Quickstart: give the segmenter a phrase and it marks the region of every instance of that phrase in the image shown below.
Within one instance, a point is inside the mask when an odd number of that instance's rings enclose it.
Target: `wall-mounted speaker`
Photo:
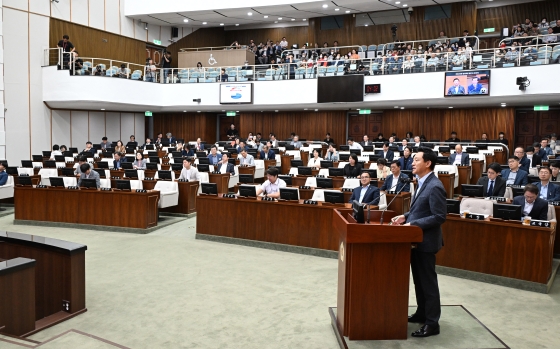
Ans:
[[[179,36],[178,32],[178,28],[176,27],[171,27],[171,37],[174,38],[178,37]]]

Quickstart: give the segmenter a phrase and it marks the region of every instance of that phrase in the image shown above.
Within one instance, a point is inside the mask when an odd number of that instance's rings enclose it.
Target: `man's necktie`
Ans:
[[[495,181],[491,180],[489,189],[488,190],[488,195],[491,196],[492,196],[494,187],[494,182]]]

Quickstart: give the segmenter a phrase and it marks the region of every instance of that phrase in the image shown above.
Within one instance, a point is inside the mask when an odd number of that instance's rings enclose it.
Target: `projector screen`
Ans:
[[[253,104],[253,84],[249,83],[229,83],[225,84],[220,84],[220,104]]]
[[[444,95],[447,97],[463,96],[482,95],[488,96],[490,93],[490,70],[483,70],[479,71],[471,71],[449,72],[445,72],[445,86]]]
[[[317,99],[319,103],[348,102],[363,102],[364,94],[364,75],[360,74],[354,74],[350,75],[336,76],[319,77],[317,82],[318,86]]]

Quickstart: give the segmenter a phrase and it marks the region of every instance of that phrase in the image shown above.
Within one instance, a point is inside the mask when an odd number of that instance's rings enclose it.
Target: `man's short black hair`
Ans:
[[[87,163],[83,163],[80,167],[81,172],[83,172],[84,173],[90,169],[90,165]]]
[[[352,141],[353,142],[354,141],[353,137],[348,137],[347,141]]]
[[[537,186],[531,183],[527,184],[526,184],[524,188],[524,193],[526,192],[530,192],[536,195],[539,195],[539,190]]]
[[[520,160],[517,156],[513,155],[512,157],[511,155],[508,159],[508,160],[512,159],[519,162]]]
[[[87,141],[86,144],[87,145],[88,144],[92,144],[92,142],[91,141]]]
[[[65,34],[64,36],[63,34],[63,39],[65,39],[69,40],[69,36]]]
[[[277,177],[279,173],[278,169],[276,167],[272,167],[267,170],[267,174],[271,175],[272,176]]]
[[[385,147],[389,147],[390,146],[389,142],[384,142],[383,145]]]
[[[109,139],[105,136],[106,137],[102,137],[102,141],[107,140]]]
[[[539,142],[535,142],[534,144],[533,142],[533,147],[536,148],[541,148],[541,144]]]
[[[422,152],[422,159],[426,162],[430,161],[430,170],[433,171],[435,167],[437,159],[437,157],[436,153],[429,148],[423,147],[419,147],[418,152]]]
[[[56,151],[60,149],[58,145],[56,144],[54,144],[52,148],[55,152]]]
[[[211,151],[213,149],[217,149],[216,145],[212,145],[211,147]]]
[[[497,173],[501,173],[502,169],[500,164],[496,162],[494,162],[488,165],[488,169],[492,169],[493,171]]]
[[[386,159],[382,158],[378,158],[380,159],[377,159],[377,163],[378,165],[381,164],[385,166],[387,163]]]
[[[539,172],[544,169],[545,170],[546,170],[550,173],[548,174],[552,174],[552,173],[551,169],[547,166],[542,166],[539,168]]]
[[[461,81],[457,78],[454,78],[453,81]]]
[[[81,162],[86,162],[87,160],[88,159],[84,156],[80,156],[79,158],[78,156],[78,161]]]
[[[391,165],[393,164],[398,165],[396,166],[400,168],[401,167],[400,162],[399,160],[393,160],[392,162],[391,160]]]
[[[550,162],[549,165],[551,167],[560,168],[560,163],[557,161],[552,161],[554,162]]]
[[[453,132],[452,130],[451,135],[455,134],[456,135],[458,134],[454,131]]]

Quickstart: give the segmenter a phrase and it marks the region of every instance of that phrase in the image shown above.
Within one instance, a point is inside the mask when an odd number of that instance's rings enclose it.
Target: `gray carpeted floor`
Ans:
[[[130,348],[304,348],[337,349],[338,345],[331,326],[328,308],[336,306],[337,260],[199,240],[194,240],[195,218],[191,218],[146,235],[71,229],[12,225],[13,216],[0,217],[0,229],[46,236],[86,244],[87,312],[29,338],[43,342],[72,328]],[[511,348],[560,348],[560,281],[556,281],[550,294],[539,294],[445,276],[439,276],[442,304],[463,305]],[[58,339],[67,347],[84,348],[96,347],[82,342],[82,337],[72,332]],[[22,348],[17,345],[0,341],[0,349]],[[455,340],[440,344],[442,348],[457,348]],[[414,291],[411,281],[410,304],[415,306]],[[403,348],[402,341],[386,348]],[[460,334],[465,328],[453,328],[454,333]]]

